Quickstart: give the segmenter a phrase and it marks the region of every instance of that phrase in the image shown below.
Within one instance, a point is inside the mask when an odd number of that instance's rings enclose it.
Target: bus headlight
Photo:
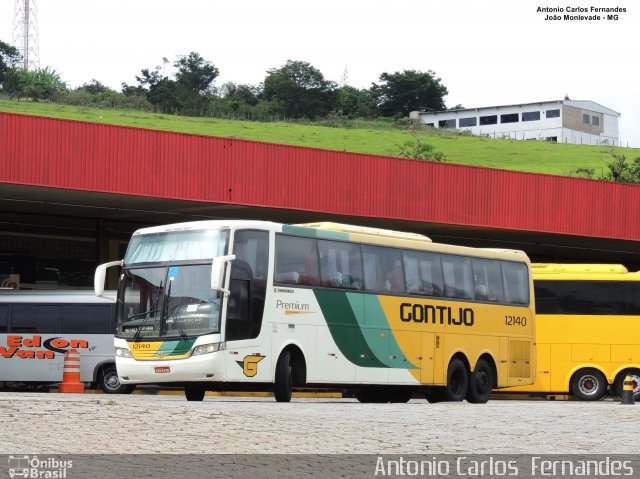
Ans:
[[[211,343],[209,344],[200,345],[196,347],[195,347],[192,353],[192,356],[206,354],[216,352],[220,350],[220,347],[221,343]]]
[[[115,347],[115,354],[117,357],[126,358],[131,358],[132,356],[131,352],[128,348]]]

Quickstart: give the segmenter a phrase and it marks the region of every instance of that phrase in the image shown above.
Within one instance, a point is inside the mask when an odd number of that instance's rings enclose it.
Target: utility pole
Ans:
[[[39,68],[39,47],[36,0],[15,0],[13,30],[13,44],[21,53],[23,57],[23,69],[26,70]]]

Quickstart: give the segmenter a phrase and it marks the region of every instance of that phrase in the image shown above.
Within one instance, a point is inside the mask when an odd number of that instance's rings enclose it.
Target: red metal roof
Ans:
[[[333,214],[553,233],[640,241],[640,186],[440,163],[426,162],[247,141],[140,129],[4,113],[0,113],[0,183],[4,183],[189,200],[324,212]]]

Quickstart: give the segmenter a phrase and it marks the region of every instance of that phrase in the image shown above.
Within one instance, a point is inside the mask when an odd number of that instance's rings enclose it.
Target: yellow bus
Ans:
[[[123,384],[170,383],[183,386],[187,400],[202,400],[206,390],[243,389],[274,391],[276,401],[290,401],[293,387],[333,387],[352,390],[361,402],[405,402],[416,392],[433,402],[444,400],[486,403],[493,389],[532,383],[535,370],[533,292],[530,263],[527,255],[518,251],[468,248],[434,243],[423,235],[329,223],[286,225],[268,222],[235,220],[196,222],[148,228],[135,232],[123,260],[99,266],[96,272],[96,295],[103,291],[106,267],[120,265],[115,346],[118,375]]]
[[[635,398],[640,398],[640,272],[629,273],[623,265],[597,264],[534,264],[532,265],[534,281],[537,327],[537,373],[535,383],[530,386],[515,388],[511,391],[572,394],[583,400],[597,400],[603,397],[609,386],[613,393],[620,395],[625,376],[629,375],[633,378]]]

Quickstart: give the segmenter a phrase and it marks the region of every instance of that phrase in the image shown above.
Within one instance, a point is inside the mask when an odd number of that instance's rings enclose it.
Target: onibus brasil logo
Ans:
[[[45,459],[41,459],[36,456],[31,457],[27,455],[21,456],[10,455],[8,459],[9,467],[9,477],[12,478],[55,479],[63,479],[67,478],[67,470],[73,467],[72,460],[62,460],[51,457]]]

